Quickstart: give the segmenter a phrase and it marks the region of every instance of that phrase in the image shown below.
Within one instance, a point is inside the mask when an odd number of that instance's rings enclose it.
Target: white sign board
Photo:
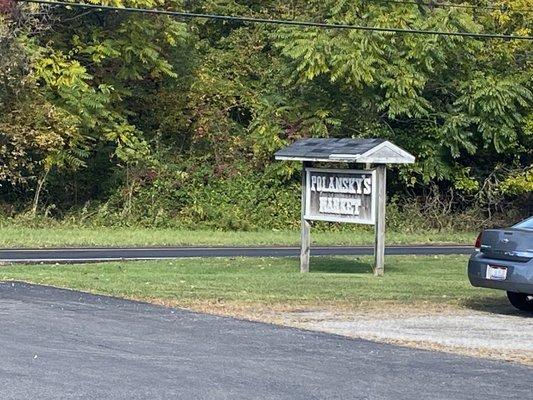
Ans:
[[[320,169],[314,168],[306,168],[306,182],[305,209],[304,218],[308,220],[314,220],[336,222],[343,222],[374,225],[376,220],[376,209],[377,193],[376,174],[375,170]]]

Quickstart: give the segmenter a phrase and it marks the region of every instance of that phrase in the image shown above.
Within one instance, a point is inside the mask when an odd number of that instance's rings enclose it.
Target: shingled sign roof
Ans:
[[[382,139],[354,139],[344,138],[340,139],[322,138],[311,138],[299,140],[287,147],[275,153],[275,160],[281,160],[323,162],[344,162],[361,163],[384,164],[410,164],[415,162],[415,157],[401,148],[386,140]]]

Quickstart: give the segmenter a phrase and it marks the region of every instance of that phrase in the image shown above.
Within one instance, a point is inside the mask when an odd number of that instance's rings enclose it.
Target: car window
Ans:
[[[533,230],[533,217],[531,217],[515,225],[514,228],[525,229],[529,230]]]

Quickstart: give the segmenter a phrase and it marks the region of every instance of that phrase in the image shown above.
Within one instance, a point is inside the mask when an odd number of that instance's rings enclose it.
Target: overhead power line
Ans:
[[[110,6],[91,4],[72,3],[60,1],[38,0],[15,0],[19,2],[32,3],[86,9],[91,9],[103,11],[109,11],[171,16],[186,19],[198,19],[230,21],[248,23],[292,26],[305,27],[314,27],[323,29],[340,30],[354,30],[387,33],[452,36],[467,37],[482,39],[528,40],[533,40],[533,36],[513,35],[490,33],[461,32],[412,29],[394,28],[355,25],[347,24],[336,24],[304,21],[260,18],[252,17],[197,13],[182,12],[166,10],[152,9]]]

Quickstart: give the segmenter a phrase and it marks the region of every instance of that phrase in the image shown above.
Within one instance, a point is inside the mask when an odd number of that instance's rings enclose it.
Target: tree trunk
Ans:
[[[31,212],[32,216],[32,217],[36,217],[39,201],[40,195],[49,171],[48,167],[44,172],[42,176],[38,179],[37,184],[36,190],[34,196],[32,208]]]

